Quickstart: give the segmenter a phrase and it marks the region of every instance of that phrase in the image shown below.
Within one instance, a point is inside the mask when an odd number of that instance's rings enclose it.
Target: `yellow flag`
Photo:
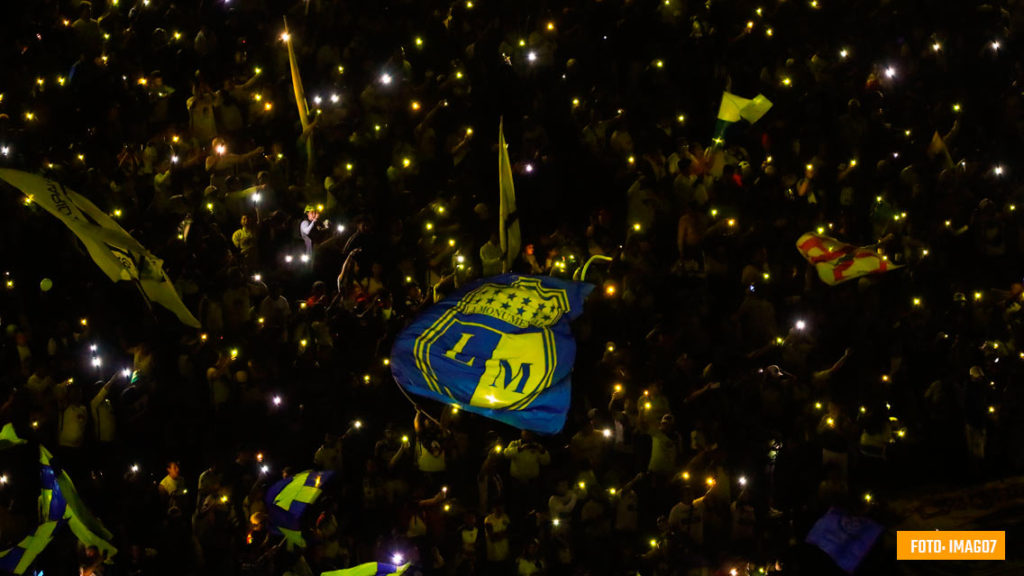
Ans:
[[[511,166],[503,131],[503,118],[499,124],[499,204],[499,237],[501,249],[505,255],[504,271],[508,272],[518,256],[521,246],[521,238]]]
[[[294,95],[298,110],[299,117],[303,131],[307,129],[309,125],[308,109],[297,61],[287,24],[287,18],[284,22],[285,27],[284,40],[288,53],[291,77]]]
[[[0,169],[0,179],[23,192],[32,201],[63,222],[81,241],[96,264],[113,281],[135,281],[146,298],[163,306],[175,314],[183,324],[197,328],[201,325],[183,303],[162,268],[162,261],[129,235],[115,220],[98,208],[88,199],[58,183],[40,176],[16,170]]]

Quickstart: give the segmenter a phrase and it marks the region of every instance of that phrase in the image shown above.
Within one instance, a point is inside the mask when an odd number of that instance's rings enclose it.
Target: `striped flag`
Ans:
[[[295,546],[304,548],[306,543],[302,535],[301,519],[307,508],[317,500],[322,493],[322,488],[334,473],[308,470],[277,482],[268,489],[265,499],[268,510],[272,532],[284,536],[290,547]]]
[[[503,118],[499,124],[499,139],[498,143],[499,153],[499,235],[500,245],[505,257],[503,271],[508,272],[517,258],[521,247],[520,223],[518,217],[513,179],[507,147],[503,132]]]
[[[888,261],[887,257],[880,254],[870,247],[861,247],[845,243],[825,235],[812,233],[806,233],[799,238],[796,244],[797,248],[803,257],[814,266],[821,280],[831,286],[853,279],[868,275],[879,274],[901,267]]]
[[[752,124],[758,121],[774,104],[761,94],[752,99],[743,98],[729,92],[723,92],[713,139],[714,146],[724,144],[724,135],[728,127],[742,119]]]

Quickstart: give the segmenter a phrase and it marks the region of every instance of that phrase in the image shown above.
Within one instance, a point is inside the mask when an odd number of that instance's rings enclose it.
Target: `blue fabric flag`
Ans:
[[[576,347],[569,323],[581,314],[584,300],[594,286],[552,278],[506,274],[476,281],[430,308],[412,322],[397,338],[391,354],[392,372],[399,384],[407,391],[495,419],[515,427],[545,434],[558,433],[564,425],[570,401],[570,386]]]
[[[884,530],[881,525],[868,518],[849,515],[835,508],[832,508],[813,525],[806,538],[806,542],[815,545],[828,554],[838,566],[849,574],[853,574]]]
[[[306,543],[301,533],[302,528],[301,519],[307,508],[317,500],[322,492],[322,488],[333,475],[333,472],[305,471],[278,481],[267,490],[265,497],[272,532],[283,535],[291,546],[305,547]]]

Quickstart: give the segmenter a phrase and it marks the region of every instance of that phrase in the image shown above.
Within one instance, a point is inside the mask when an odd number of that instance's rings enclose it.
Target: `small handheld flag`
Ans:
[[[333,472],[310,471],[302,472],[276,482],[267,491],[265,496],[272,532],[284,536],[289,545],[304,548],[306,544],[302,534],[301,519],[307,508],[317,500],[322,493],[322,487],[333,476]]]
[[[562,429],[569,406],[571,375],[576,349],[569,322],[581,314],[584,299],[594,287],[589,284],[575,283],[549,277],[523,276],[508,274],[476,281],[427,310],[397,337],[390,357],[393,374],[400,386],[407,391],[495,419],[515,427],[552,435]]]
[[[756,123],[774,104],[761,94],[752,99],[743,98],[729,92],[723,92],[713,139],[714,145],[721,145],[724,141],[725,132],[729,126],[742,119],[752,124]]]
[[[821,234],[807,233],[799,238],[796,245],[800,253],[809,263],[813,264],[821,280],[831,286],[853,279],[868,275],[879,274],[901,267],[890,262],[876,251],[868,247],[861,247],[841,242],[833,238]]]
[[[853,574],[871,549],[880,535],[884,532],[884,527],[868,518],[852,516],[832,508],[816,522],[807,535],[806,542],[818,547],[830,556],[837,565],[849,574]]]

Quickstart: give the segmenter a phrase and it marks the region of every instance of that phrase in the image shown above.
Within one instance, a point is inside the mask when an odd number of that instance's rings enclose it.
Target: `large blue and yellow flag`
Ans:
[[[265,497],[272,532],[283,535],[290,546],[304,548],[306,544],[302,534],[301,519],[307,508],[315,502],[322,493],[322,487],[333,477],[333,472],[314,471],[308,470],[278,481],[269,488]]]
[[[547,434],[559,433],[564,424],[570,401],[570,384],[576,348],[569,323],[581,314],[584,300],[594,286],[552,278],[507,274],[476,281],[427,310],[397,337],[391,356],[392,372],[399,384],[407,391],[495,419],[515,427]]]

